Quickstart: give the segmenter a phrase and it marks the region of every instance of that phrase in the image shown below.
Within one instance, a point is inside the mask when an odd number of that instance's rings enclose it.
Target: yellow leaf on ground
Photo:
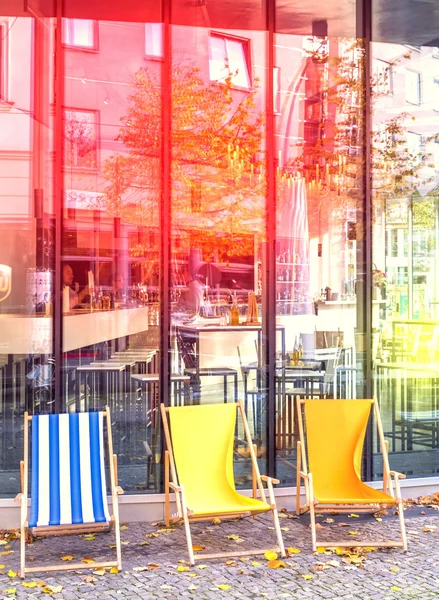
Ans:
[[[120,531],[123,531],[128,529],[128,526],[127,525],[123,525],[121,526],[120,527]]]
[[[64,561],[69,561],[73,560],[73,556],[69,555],[61,557],[61,560]]]
[[[169,528],[163,528],[158,530],[157,529],[157,533],[171,533],[175,531],[175,529]],[[125,528],[127,528],[126,526]]]
[[[189,567],[187,566],[183,566],[181,565],[177,567],[177,571],[180,572],[184,572],[189,571]]]
[[[300,576],[302,576],[304,580],[309,580],[313,578],[313,575],[309,574],[303,574]]]
[[[391,589],[393,591],[402,591],[402,588],[401,588],[397,586],[392,586]]]
[[[83,562],[87,564],[91,564],[95,562],[93,558],[89,557],[85,557],[82,559],[82,563]]]
[[[218,518],[213,518],[211,522],[211,523],[215,525],[219,525],[221,522],[222,521]]]
[[[264,556],[267,561],[272,561],[277,559],[278,557],[277,553],[269,550],[264,553]]]
[[[142,542],[138,545],[143,546],[149,545],[149,542],[145,541]]]
[[[22,585],[23,587],[28,588],[33,588],[38,586],[37,582],[23,582]]]
[[[83,580],[87,583],[92,583],[97,581],[97,578],[90,575],[87,575],[83,577]]]
[[[317,553],[320,554],[324,554],[326,552],[326,548],[324,547],[320,547],[320,545],[317,549]]]
[[[348,535],[358,535],[358,532],[356,531],[350,531],[349,530]]]
[[[6,545],[9,543],[5,540],[0,540],[0,546]]]
[[[283,567],[285,567],[285,563],[283,561],[279,560],[272,560],[267,563],[267,566],[271,569],[275,569]]]
[[[257,561],[252,561],[252,563],[251,563],[253,567],[255,567],[262,566],[260,565],[262,564]]]
[[[398,572],[400,571],[399,567],[393,566],[395,567],[390,567],[389,571],[390,570],[392,572]]]
[[[117,574],[119,571],[117,567],[112,567],[110,570],[110,574]]]
[[[4,589],[3,593],[8,595],[12,595],[16,594],[16,588],[9,588],[5,590]]]
[[[205,550],[205,547],[200,545],[193,545],[192,548],[194,552],[197,552]]]
[[[8,577],[12,578],[16,577],[17,573],[15,571],[11,570],[9,570],[7,576],[8,574]]]
[[[320,524],[320,523],[316,523],[315,528],[317,530],[321,530],[325,528]],[[308,528],[312,528],[312,526],[313,525],[309,524]]]
[[[95,540],[96,536],[96,534],[91,534],[84,536],[84,539],[87,541],[91,541]]]
[[[329,523],[334,523],[334,519],[330,518],[327,518],[322,522],[326,523],[331,524]]]
[[[339,527],[348,527],[349,525],[347,523],[341,522],[336,525]]]
[[[55,586],[47,585],[41,590],[43,594],[44,593],[51,594],[56,594],[61,592],[63,588],[62,586]]]
[[[208,565],[203,564],[199,564],[201,565],[197,565],[197,568],[202,570],[208,567],[206,566]]]
[[[0,556],[5,556],[10,554],[14,552],[12,551],[2,551],[4,552],[0,552]]]
[[[231,534],[233,535],[228,535],[227,538],[228,539],[235,541],[238,543],[243,541],[243,539],[239,536],[235,534]]]
[[[231,566],[236,566],[237,564],[235,560],[230,560],[226,561],[225,565],[230,567]]]
[[[95,575],[102,576],[106,574],[106,572],[105,568],[99,568],[93,571],[94,576]]]
[[[287,554],[289,555],[300,554],[301,552],[301,550],[297,548],[293,547],[289,547],[287,550]]]
[[[217,585],[218,588],[222,590],[227,590],[231,588],[231,586],[227,584],[221,584]]]
[[[4,569],[6,566],[7,565],[1,564],[0,565],[0,569]]]
[[[359,515],[354,513],[352,513],[347,516],[350,518],[359,518]]]

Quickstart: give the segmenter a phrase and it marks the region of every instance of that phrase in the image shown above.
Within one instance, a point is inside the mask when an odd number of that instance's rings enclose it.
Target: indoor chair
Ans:
[[[297,398],[297,409],[300,437],[297,448],[296,513],[310,511],[313,552],[319,547],[350,547],[355,546],[402,547],[405,552],[407,548],[403,508],[399,480],[406,476],[389,470],[388,443],[385,441],[378,406],[375,400],[349,400],[303,399]],[[386,506],[398,507],[402,541],[370,542],[347,541],[321,542],[316,540],[315,512],[375,512]],[[372,406],[373,408],[383,460],[383,491],[371,487],[361,481],[361,462],[365,435]],[[305,490],[305,506],[300,505],[300,486],[303,479]],[[305,426],[302,414],[304,408]],[[390,477],[394,477],[394,486]]]

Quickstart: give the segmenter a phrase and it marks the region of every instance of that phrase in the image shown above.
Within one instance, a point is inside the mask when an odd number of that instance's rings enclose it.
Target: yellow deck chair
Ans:
[[[203,560],[210,558],[240,556],[263,553],[268,549],[242,551],[223,554],[202,554],[194,557],[190,528],[190,521],[209,520],[215,518],[238,518],[272,511],[273,518],[280,552],[285,557],[285,553],[272,484],[280,481],[260,475],[255,452],[242,403],[230,404],[199,405],[167,408],[162,404],[161,408],[167,449],[165,453],[165,518],[167,527],[171,523],[184,522],[190,561],[193,565],[196,559]],[[253,498],[238,493],[235,488],[233,469],[233,448],[237,409],[241,414],[252,463]],[[175,492],[177,515],[170,515],[170,491]],[[269,501],[267,502],[263,481],[267,484]],[[256,498],[259,489],[260,499]]]
[[[375,400],[336,400],[304,399],[296,398],[300,440],[297,449],[297,497],[296,513],[310,511],[313,552],[318,547],[346,547],[357,546],[402,547],[406,552],[407,544],[402,501],[399,482],[405,475],[390,471],[388,459],[388,444],[385,440],[378,406]],[[319,543],[316,538],[315,511],[348,512],[374,512],[385,505],[398,507],[402,542],[357,542],[349,541],[323,542]],[[383,458],[383,491],[372,488],[361,481],[361,462],[365,435],[372,406],[374,411]],[[303,507],[300,503],[300,484],[304,481],[306,503]],[[305,426],[303,421],[302,408],[304,408]],[[394,477],[394,487],[390,477]]]

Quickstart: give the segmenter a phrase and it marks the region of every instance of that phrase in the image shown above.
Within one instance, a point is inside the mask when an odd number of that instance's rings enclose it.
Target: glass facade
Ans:
[[[223,0],[182,4],[176,0],[148,3],[57,2],[52,8],[36,1],[29,3],[29,13],[12,0],[0,22],[0,441],[0,496],[13,497],[18,492],[23,414],[92,410],[110,406],[120,482],[128,494],[162,492],[162,447],[159,405],[243,401],[262,470],[278,477],[284,486],[295,486],[297,430],[295,397],[378,398],[394,467],[410,477],[429,477],[437,471],[439,416],[437,397],[439,318],[439,44],[433,25],[439,21],[432,3],[418,14],[415,0],[405,0],[392,9],[392,1],[306,3],[253,0],[244,6]],[[248,452],[242,431],[236,429],[234,453],[236,485],[248,489]],[[367,437],[363,473],[369,480],[383,477],[375,439]]]

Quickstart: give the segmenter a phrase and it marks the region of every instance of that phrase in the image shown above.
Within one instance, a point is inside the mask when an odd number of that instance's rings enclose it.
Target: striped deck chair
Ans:
[[[26,573],[104,567],[116,567],[121,570],[121,558],[118,501],[118,495],[124,493],[117,483],[117,457],[113,453],[110,414],[107,406],[104,412],[74,413],[30,416],[25,412],[24,433],[24,460],[20,462],[21,480],[21,492],[15,499],[21,503],[21,549],[20,575],[23,579]],[[108,530],[113,523],[115,527],[117,561],[71,564],[41,567],[25,567],[25,548],[26,530],[31,529],[34,535],[54,535]],[[106,417],[113,513],[110,517],[107,504],[104,451],[104,419]],[[31,423],[32,454],[31,497],[30,517],[28,521],[28,487],[29,423]]]

